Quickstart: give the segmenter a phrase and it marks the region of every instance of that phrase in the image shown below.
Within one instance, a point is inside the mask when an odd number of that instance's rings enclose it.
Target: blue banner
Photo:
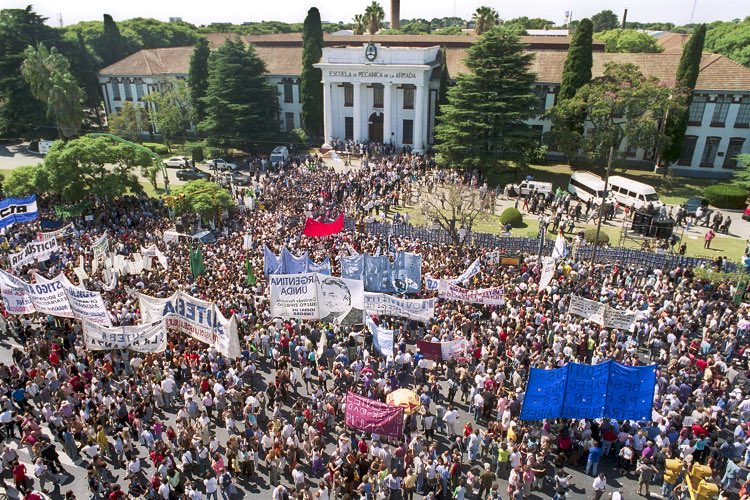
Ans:
[[[345,257],[341,258],[341,277],[346,279],[361,280],[363,279],[364,271],[364,257],[363,253],[358,255]]]
[[[393,287],[391,263],[387,255],[375,256],[365,255],[364,276],[363,278],[365,291],[374,292],[389,293],[394,291]]]
[[[310,260],[307,267],[308,272],[313,272],[330,276],[332,273],[330,259],[331,258],[327,257],[318,264]]]
[[[281,253],[282,270],[281,274],[300,274],[308,272],[308,265],[309,259],[308,252],[304,252],[300,257],[294,256],[285,246]]]
[[[298,257],[293,255],[285,246],[277,257],[266,245],[264,245],[264,274],[267,280],[269,275],[278,274],[301,274],[309,272],[314,272],[327,275],[331,275],[331,265],[329,256],[319,263],[313,262],[309,257],[308,251]]]
[[[264,274],[267,280],[269,275],[279,273],[281,266],[281,261],[280,257],[275,255],[265,244],[264,246]]]
[[[28,222],[37,219],[38,216],[36,198],[35,194],[19,199],[13,198],[8,198],[0,201],[0,228],[6,227],[14,223]]]
[[[597,365],[570,363],[560,369],[548,370],[532,368],[530,373],[521,413],[521,420],[539,420],[547,418],[614,418],[620,420],[651,421],[656,375],[656,365],[631,367],[609,360]]]
[[[403,252],[398,252],[392,269],[392,282],[394,291],[398,293],[419,293],[421,290],[421,272],[422,256],[418,254]]]

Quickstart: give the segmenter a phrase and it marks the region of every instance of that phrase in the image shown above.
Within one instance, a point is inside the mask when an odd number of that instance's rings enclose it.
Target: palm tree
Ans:
[[[384,10],[380,4],[374,1],[366,8],[364,16],[366,21],[369,34],[374,35],[381,29],[385,14]]]
[[[475,23],[475,31],[478,36],[498,25],[500,21],[499,15],[495,9],[486,6],[482,6],[477,8],[473,15],[473,19]]]
[[[364,34],[366,26],[365,16],[361,14],[358,14],[353,17],[354,22],[353,33],[356,35],[360,35]]]

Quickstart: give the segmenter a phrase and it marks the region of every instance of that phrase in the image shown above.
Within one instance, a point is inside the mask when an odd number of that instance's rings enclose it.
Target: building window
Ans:
[[[284,103],[294,103],[293,94],[293,83],[292,79],[283,79],[284,93]]]
[[[706,140],[703,153],[700,164],[700,167],[709,168],[713,168],[715,160],[717,155],[720,142],[720,137],[707,137]]]
[[[737,167],[737,156],[741,153],[744,143],[745,139],[736,137],[730,139],[728,148],[725,155],[723,164],[723,168],[729,169],[733,169]]]
[[[735,128],[746,128],[750,127],[750,97],[743,97],[740,102],[740,103],[735,123]]]
[[[292,112],[286,112],[285,115],[285,123],[286,131],[287,133],[294,129],[294,113]]]
[[[415,93],[415,86],[411,85],[405,85],[403,88],[403,109],[414,109]]]
[[[373,87],[373,107],[382,109],[384,106],[384,86],[381,84],[374,84]]]
[[[539,86],[534,86],[533,92],[536,97],[536,101],[534,107],[534,111],[537,115],[541,115],[545,113],[546,105],[547,93],[545,87]]]
[[[407,119],[403,120],[402,133],[402,144],[413,144],[413,120]]]
[[[688,119],[689,125],[700,126],[702,122],[704,111],[706,106],[707,98],[704,96],[695,96],[692,100],[690,105],[689,112],[689,117]]]
[[[135,83],[136,89],[136,100],[141,101],[144,95],[144,87],[143,82],[139,81]]]
[[[724,127],[729,108],[732,102],[732,98],[728,96],[721,96],[717,98],[711,122],[711,127]]]
[[[692,165],[693,156],[696,148],[698,138],[695,136],[685,136],[681,150],[681,154],[678,160],[677,164],[683,166],[688,166]]]
[[[353,107],[354,95],[353,89],[353,85],[348,83],[343,85],[344,93],[344,107]]]
[[[345,140],[352,140],[353,138],[353,117],[345,117]]]
[[[125,100],[128,101],[132,101],[132,92],[131,83],[127,80],[125,80],[123,86],[124,84],[124,90]]]
[[[119,101],[121,100],[120,87],[119,83],[117,79],[112,79],[110,81],[113,93],[113,100],[115,101]]]

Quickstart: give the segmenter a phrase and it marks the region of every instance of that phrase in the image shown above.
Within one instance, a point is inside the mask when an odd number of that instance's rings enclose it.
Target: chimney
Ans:
[[[625,7],[622,19],[621,28],[621,29],[625,29],[626,27],[626,22],[628,11],[627,7],[626,9]]]
[[[391,0],[391,23],[390,29],[400,29],[400,0]]]

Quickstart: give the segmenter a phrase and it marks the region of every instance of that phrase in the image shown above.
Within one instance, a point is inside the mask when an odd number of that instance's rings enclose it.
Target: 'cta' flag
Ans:
[[[342,213],[336,220],[330,223],[325,223],[317,221],[311,218],[307,218],[303,234],[309,237],[319,237],[330,236],[338,233],[343,230],[344,224],[344,214]]]
[[[394,438],[400,438],[403,432],[403,415],[404,411],[403,407],[396,407],[360,396],[348,391],[346,399],[345,422],[348,427],[371,433]]]
[[[38,218],[36,195],[31,195],[24,198],[8,198],[0,201],[0,228],[16,223],[33,221]],[[343,218],[342,223],[343,226]]]

